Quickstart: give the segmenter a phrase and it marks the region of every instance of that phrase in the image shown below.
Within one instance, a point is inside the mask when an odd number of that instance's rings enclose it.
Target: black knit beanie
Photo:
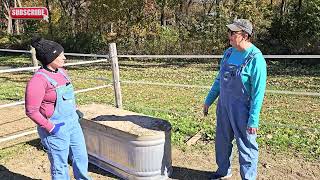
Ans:
[[[54,41],[46,40],[40,37],[34,37],[33,36],[31,45],[35,48],[36,52],[36,58],[40,61],[43,66],[45,66],[49,64],[57,58],[64,50],[62,46]]]

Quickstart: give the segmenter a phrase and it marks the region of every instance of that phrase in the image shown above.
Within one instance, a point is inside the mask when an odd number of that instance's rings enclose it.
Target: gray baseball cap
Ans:
[[[245,19],[237,19],[231,24],[225,25],[232,31],[241,31],[241,30],[246,32],[250,35],[252,35],[253,28],[252,24],[249,20]]]

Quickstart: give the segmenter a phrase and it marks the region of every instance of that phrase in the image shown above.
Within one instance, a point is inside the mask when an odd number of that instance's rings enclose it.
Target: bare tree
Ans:
[[[286,0],[282,0],[281,3],[280,10],[280,14],[281,16],[284,15],[286,4]]]
[[[302,0],[299,0],[298,7],[298,12],[301,12],[302,4]]]
[[[15,28],[17,35],[20,35],[20,27],[19,20],[17,19],[15,19]],[[14,0],[14,7],[22,7],[20,0]]]
[[[216,3],[215,1],[211,1],[211,2],[207,11],[207,14],[211,14],[209,13],[211,12],[213,8]]]
[[[160,18],[161,26],[166,26],[165,11],[165,10],[167,7],[167,0],[163,0],[161,6],[161,13]]]
[[[186,5],[186,6],[185,10],[187,17],[189,13],[189,9],[193,3],[193,0],[188,0],[187,4]]]
[[[10,15],[10,1],[3,0],[2,3],[3,1],[4,8],[6,12],[5,14],[4,12],[5,17],[8,21],[7,26],[7,32],[8,34],[12,34],[13,33],[12,20],[11,16]]]
[[[49,29],[49,33],[52,37],[52,31],[51,16],[51,11],[50,13],[51,8],[50,10],[49,0],[46,0],[45,3],[46,3],[46,7],[48,10],[48,17]]]
[[[70,1],[64,0],[59,0],[62,11],[69,17],[71,18],[71,30],[74,37],[76,34],[76,26],[79,19],[80,13],[80,9],[85,6],[87,6],[87,0],[68,0]]]

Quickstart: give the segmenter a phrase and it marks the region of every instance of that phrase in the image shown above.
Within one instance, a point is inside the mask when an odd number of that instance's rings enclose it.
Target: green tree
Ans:
[[[320,0],[311,0],[307,1],[303,1],[301,5],[299,4],[302,2],[292,1],[289,7],[287,13],[280,16],[275,16],[272,23],[272,26],[269,31],[270,33],[270,42],[268,45],[273,51],[288,54],[316,54],[320,52],[319,48],[320,36]]]

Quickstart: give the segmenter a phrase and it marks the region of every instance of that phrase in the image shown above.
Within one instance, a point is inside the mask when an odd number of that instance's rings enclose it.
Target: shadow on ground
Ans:
[[[19,174],[12,172],[5,167],[6,166],[0,165],[0,179],[3,180],[41,180],[39,179],[35,179]]]
[[[210,173],[212,173],[213,172],[207,171],[198,170],[194,169],[190,169],[182,167],[177,167],[173,166],[173,172],[171,176],[172,179],[185,180],[205,180],[209,179]]]
[[[118,177],[98,167],[97,166],[90,163],[89,164],[88,171],[93,173],[102,175],[103,176],[112,178],[119,179]]]
[[[117,176],[115,176],[112,174],[92,164],[89,164],[88,171],[93,173],[102,175],[108,177],[117,178]],[[26,143],[37,148],[38,149],[36,150],[45,151],[42,145],[41,144],[41,143],[40,139],[34,139],[36,140],[29,141]],[[69,161],[69,165],[71,165],[71,161]],[[0,180],[2,180],[1,176],[0,175]],[[15,177],[12,179],[16,180]],[[20,180],[24,180],[25,179],[22,179]],[[17,179],[18,180],[20,179]]]
[[[210,171],[205,171],[193,169],[190,169],[182,167],[173,166],[173,172],[170,177],[171,178],[177,180],[204,180],[209,179]],[[0,165],[0,179],[3,180],[13,180],[11,179],[18,180],[31,180],[31,178],[26,177],[22,175],[11,172],[4,167]],[[92,164],[89,164],[89,172],[102,175],[106,177],[110,177],[113,178],[118,179],[118,177]],[[35,139],[26,143],[28,144],[35,147],[39,150],[43,150],[41,143],[39,139]],[[5,177],[8,176],[9,178]]]

